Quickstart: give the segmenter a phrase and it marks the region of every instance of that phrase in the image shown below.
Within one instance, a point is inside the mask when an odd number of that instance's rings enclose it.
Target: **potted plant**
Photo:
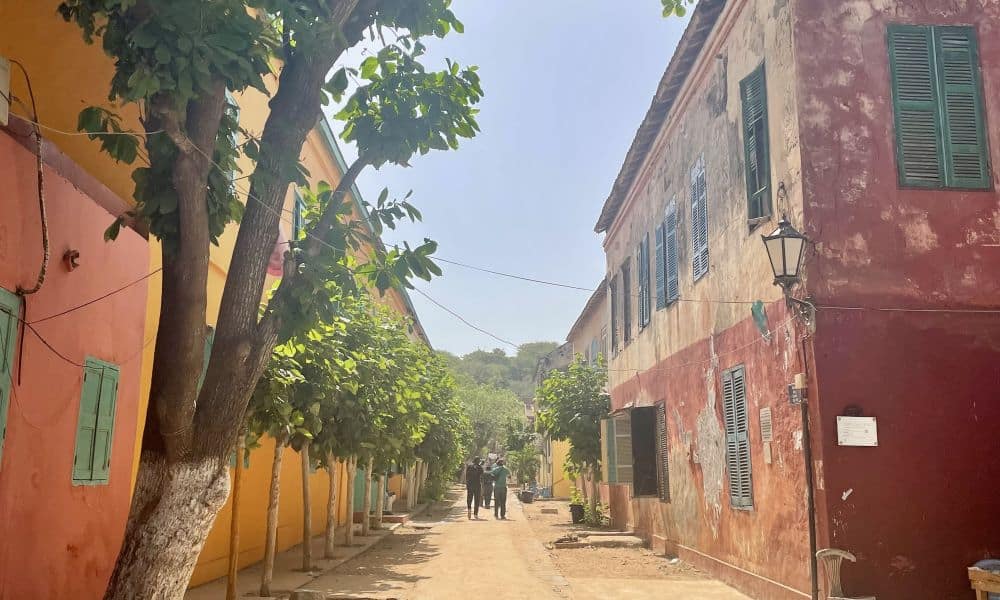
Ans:
[[[573,524],[579,524],[583,522],[585,517],[585,507],[582,495],[579,489],[574,486],[572,489],[570,497],[570,510]]]

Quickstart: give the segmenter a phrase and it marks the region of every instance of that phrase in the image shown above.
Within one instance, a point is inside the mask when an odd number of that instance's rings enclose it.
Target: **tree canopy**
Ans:
[[[601,420],[607,417],[610,410],[610,400],[606,391],[607,375],[602,363],[591,367],[579,354],[574,361],[566,370],[553,370],[543,382],[539,391],[539,400],[537,422],[538,429],[555,440],[564,440],[570,443],[569,457],[571,462],[592,467],[596,470],[601,458],[600,435]]]

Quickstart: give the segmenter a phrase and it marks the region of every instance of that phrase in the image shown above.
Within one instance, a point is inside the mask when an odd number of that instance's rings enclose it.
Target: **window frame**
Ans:
[[[744,153],[744,169],[747,205],[747,220],[751,233],[757,226],[773,217],[773,186],[771,169],[769,119],[766,68],[766,60],[762,62],[740,81],[741,125]],[[756,181],[751,180],[751,149],[756,154]],[[759,95],[753,99],[758,103],[751,104],[750,91],[754,86],[759,86]],[[760,113],[748,122],[747,116],[751,109],[758,109]],[[752,129],[754,144],[751,148],[749,133]],[[760,210],[760,214],[754,214],[755,203]],[[764,185],[758,185],[762,181]]]

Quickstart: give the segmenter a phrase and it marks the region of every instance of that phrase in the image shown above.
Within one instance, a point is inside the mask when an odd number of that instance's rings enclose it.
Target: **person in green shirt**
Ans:
[[[507,479],[510,473],[509,469],[506,468],[504,459],[499,459],[490,473],[494,479],[494,516],[502,520],[506,520]]]

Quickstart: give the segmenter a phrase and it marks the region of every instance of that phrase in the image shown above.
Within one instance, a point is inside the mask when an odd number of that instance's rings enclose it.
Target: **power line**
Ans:
[[[37,319],[32,320],[29,324],[36,324],[62,316],[89,306],[127,289],[151,277],[156,274],[161,272],[164,268],[160,267],[143,276],[122,286],[100,296],[88,301],[51,315]]]
[[[516,349],[520,346],[515,343],[500,337],[470,322],[459,314],[432,298],[427,294],[418,288],[412,289],[437,306],[457,319],[467,326],[475,330]]]

